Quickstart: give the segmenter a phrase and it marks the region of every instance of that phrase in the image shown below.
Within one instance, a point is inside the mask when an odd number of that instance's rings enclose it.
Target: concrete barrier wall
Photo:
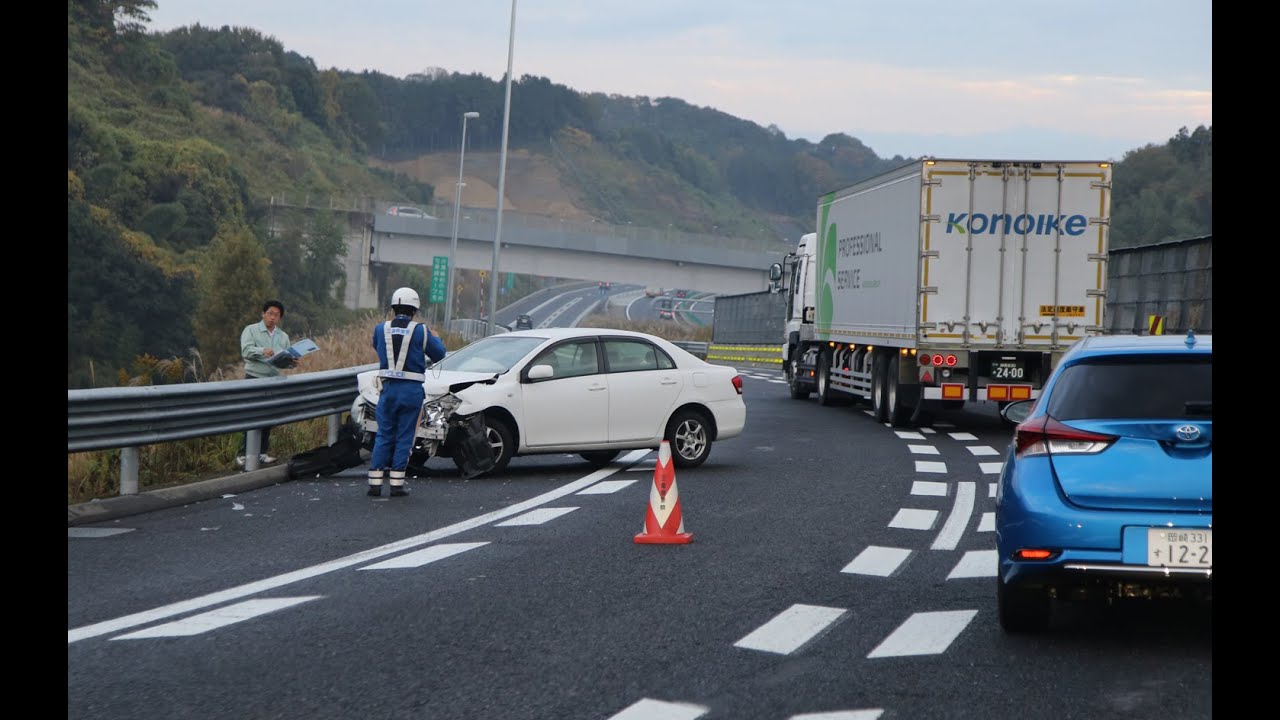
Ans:
[[[1212,235],[1137,247],[1110,250],[1108,262],[1108,290],[1106,312],[1106,327],[1109,334],[1149,334],[1148,320],[1151,315],[1163,316],[1163,334],[1181,334],[1190,329],[1203,334],[1212,333]]]

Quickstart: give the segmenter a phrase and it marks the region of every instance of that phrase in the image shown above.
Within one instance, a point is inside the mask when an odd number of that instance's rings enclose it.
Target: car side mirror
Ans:
[[[769,278],[771,282],[776,283],[782,278],[782,264],[774,262],[769,269]]]
[[[526,376],[531,380],[539,380],[554,377],[554,370],[551,365],[545,364],[542,364],[531,367]]]
[[[1005,420],[1013,424],[1021,424],[1031,413],[1035,404],[1035,400],[1020,400],[1012,402],[1001,409],[1000,414]]]

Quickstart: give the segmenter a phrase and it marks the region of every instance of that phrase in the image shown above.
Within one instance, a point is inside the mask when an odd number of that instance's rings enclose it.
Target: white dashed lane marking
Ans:
[[[583,490],[577,493],[578,495],[599,494],[610,494],[637,482],[636,480],[612,480],[610,481],[602,481]]]
[[[952,510],[944,526],[932,545],[933,550],[954,550],[958,544],[973,512],[976,490],[976,484],[972,482],[962,482],[957,484],[955,498]]]
[[[932,428],[921,428],[919,432],[926,434],[936,434],[936,430]]]
[[[889,527],[895,528],[921,530],[927,530],[931,529],[939,513],[934,510],[904,508],[899,510],[893,519],[889,522]]]
[[[842,573],[888,577],[894,573],[911,554],[911,550],[903,548],[895,548],[875,546],[868,546],[852,561],[841,570]]]
[[[981,462],[979,464],[982,474],[999,474],[1002,470],[1003,462]]]
[[[847,609],[799,604],[795,604],[734,644],[736,647],[780,654],[790,654],[825,632],[837,621],[847,614]]]
[[[925,439],[923,435],[917,432],[909,431],[895,431],[895,434],[902,439],[910,439],[923,440]]]
[[[306,596],[300,597],[247,600],[233,605],[199,614],[185,619],[171,622],[112,638],[110,640],[140,639],[166,637],[190,636],[210,631],[308,601],[318,599],[324,596]]]
[[[990,532],[994,531],[994,512],[985,512],[982,516],[976,531],[979,532]]]
[[[966,446],[966,449],[975,456],[987,456],[998,455],[1001,453],[989,446]]]
[[[988,484],[988,496],[991,498],[995,498],[997,494],[997,485],[999,484],[993,482]]]
[[[810,713],[792,716],[787,720],[878,720],[883,713],[883,709],[873,709],[851,710]]]
[[[915,613],[909,618],[867,655],[868,658],[908,656],[938,654],[945,651],[977,614],[977,610],[949,611]]]
[[[947,580],[962,578],[982,578],[995,577],[997,573],[997,551],[993,550],[967,551],[947,576]]]
[[[74,527],[68,529],[68,538],[101,538],[134,531],[134,528],[82,528]]]
[[[487,542],[440,544],[399,556],[361,568],[359,570],[378,570],[416,568],[487,544]]]
[[[977,440],[977,437],[970,433],[966,432],[952,432],[947,434],[952,438],[958,441],[968,441]]]
[[[945,497],[947,494],[947,484],[942,482],[922,481],[914,481],[912,485],[911,494],[925,496],[938,496]]]
[[[661,701],[645,698],[612,716],[608,720],[695,720],[708,712],[709,708],[695,704]]]
[[[557,507],[553,508],[541,508],[522,514],[504,522],[496,523],[498,527],[510,526],[539,525],[578,509],[577,507]]]
[[[908,447],[911,453],[915,454],[938,455],[940,454],[936,447],[929,445],[925,445],[909,444]]]
[[[932,473],[947,473],[946,463],[935,461],[921,461],[917,460],[915,463],[915,468],[917,472]]]

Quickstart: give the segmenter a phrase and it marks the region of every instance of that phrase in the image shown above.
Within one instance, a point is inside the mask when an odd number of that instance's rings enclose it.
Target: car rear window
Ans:
[[[1058,420],[1086,419],[1175,419],[1191,417],[1205,418],[1212,416],[1212,358],[1203,356],[1162,357],[1149,356],[1092,359],[1066,368],[1051,391],[1047,413]]]

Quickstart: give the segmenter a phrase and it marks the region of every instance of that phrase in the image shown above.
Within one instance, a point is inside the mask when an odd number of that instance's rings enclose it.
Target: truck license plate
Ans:
[[[1202,529],[1148,528],[1147,565],[1152,566],[1212,568],[1212,531]]]
[[[1020,381],[1026,378],[1025,368],[1020,360],[1014,359],[1001,359],[992,361],[990,375],[992,379]]]

